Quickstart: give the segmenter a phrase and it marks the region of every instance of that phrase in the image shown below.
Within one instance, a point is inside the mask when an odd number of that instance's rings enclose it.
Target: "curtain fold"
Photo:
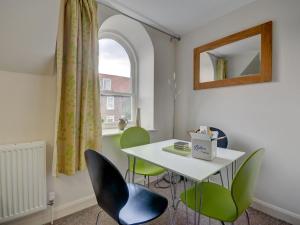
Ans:
[[[227,75],[227,60],[223,58],[218,58],[216,64],[216,75],[215,80],[221,80],[226,79]]]
[[[101,142],[100,92],[98,70],[98,37],[97,14],[97,5],[95,0],[62,0],[56,54],[57,78],[57,99],[54,148],[53,161],[53,174],[62,173],[68,175],[74,175],[76,171],[83,170],[86,168],[84,155],[84,151],[89,148],[96,150],[100,150]]]

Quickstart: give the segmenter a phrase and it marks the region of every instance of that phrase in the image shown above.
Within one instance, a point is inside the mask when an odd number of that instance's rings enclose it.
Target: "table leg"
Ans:
[[[188,205],[187,200],[187,195],[186,190],[187,192],[186,185],[186,179],[185,176],[183,180],[184,182],[184,191],[185,195],[184,193],[185,203],[186,217],[186,225],[190,224],[189,223],[188,212],[188,208],[187,203]]]
[[[135,177],[135,173],[136,161],[136,157],[134,157],[133,160],[133,170],[132,179],[132,183],[134,183]]]
[[[198,225],[201,225],[201,215],[202,201],[202,196],[201,183],[200,182],[199,186],[200,184],[199,189],[200,194],[199,192],[200,201],[199,205],[198,220]]]
[[[194,197],[195,197],[194,201],[195,205],[194,204],[195,209],[194,214],[194,224],[196,225],[197,223],[197,183],[195,180],[194,184],[195,182],[195,192]]]
[[[227,178],[227,184],[228,190],[230,187],[229,175],[228,166],[226,166]]]
[[[128,181],[129,183],[131,179],[130,178],[130,158],[128,155],[127,159],[128,157]]]
[[[224,187],[224,184],[222,175],[222,171],[221,169],[219,173],[222,186]]]
[[[176,200],[177,194],[177,183],[174,183],[174,187],[173,185],[174,189],[173,187],[174,191],[174,200]],[[172,172],[172,178],[173,180],[173,175],[174,175]]]
[[[237,170],[237,160],[234,161],[235,167],[235,174]]]
[[[234,162],[232,162],[231,167],[232,176],[231,183],[233,181],[234,175]]]
[[[171,177],[169,170],[168,173],[167,171],[170,183],[170,188],[172,201],[172,205],[175,210],[175,197],[173,192],[173,188],[172,175]]]

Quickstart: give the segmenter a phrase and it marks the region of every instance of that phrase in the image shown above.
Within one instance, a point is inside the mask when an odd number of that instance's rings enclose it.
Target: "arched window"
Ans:
[[[99,66],[98,70],[100,79],[101,93],[101,105],[102,125],[103,129],[116,128],[120,118],[126,118],[130,124],[134,121],[135,103],[136,99],[135,82],[135,62],[133,54],[130,50],[130,46],[128,46],[124,40],[117,36],[111,35],[106,35],[99,40]]]

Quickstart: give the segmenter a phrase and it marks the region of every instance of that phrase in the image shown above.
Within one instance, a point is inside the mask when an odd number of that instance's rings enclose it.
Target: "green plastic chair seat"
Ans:
[[[217,184],[213,183],[204,182],[193,187],[186,191],[186,202],[185,199],[185,192],[181,193],[180,197],[183,203],[187,204],[188,207],[208,217],[225,222],[234,222],[251,204],[255,188],[257,177],[260,170],[262,158],[264,152],[263,148],[255,151],[246,159],[237,172],[232,182],[231,191]],[[197,188],[196,196],[197,208],[195,208],[195,189]],[[202,200],[201,211],[200,209],[200,192],[202,196]]]
[[[200,187],[201,189],[202,197],[202,201],[201,214],[212,218],[218,220],[226,222],[233,222],[236,218],[236,207],[232,198],[231,193],[228,189],[214,183],[205,182],[197,185],[197,200],[196,198],[197,206],[197,210],[199,213],[200,205]],[[188,207],[195,211],[195,186],[187,190],[187,197],[186,195],[187,203]],[[183,191],[180,196],[183,203],[186,204],[185,199],[185,195]]]
[[[140,127],[131,127],[124,131],[120,139],[120,144],[121,148],[127,148],[134,147],[142,145],[145,145],[150,143],[150,137],[148,132],[144,129]],[[140,175],[149,176],[156,176],[161,174],[167,171],[163,168],[147,162],[143,160],[139,159],[136,159],[135,173]],[[130,171],[133,172],[133,157],[130,157]]]
[[[156,176],[161,174],[166,171],[165,170],[165,169],[161,167],[155,165],[142,160],[136,159],[136,164],[135,173],[141,175],[152,176]],[[130,160],[130,171],[133,172],[133,160]]]

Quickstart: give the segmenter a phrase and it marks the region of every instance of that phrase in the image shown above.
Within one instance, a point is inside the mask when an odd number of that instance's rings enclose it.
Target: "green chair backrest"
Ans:
[[[241,215],[250,205],[252,202],[253,195],[255,190],[256,182],[260,170],[262,159],[262,158],[264,151],[263,149],[259,149],[255,151],[245,160],[245,161],[241,166],[236,174],[232,183],[231,193],[234,201],[237,208],[237,216]]]
[[[150,142],[150,137],[148,132],[144,129],[140,127],[133,127],[126,129],[122,134],[120,140],[120,144],[121,148],[128,148],[142,145],[149,144]]]

